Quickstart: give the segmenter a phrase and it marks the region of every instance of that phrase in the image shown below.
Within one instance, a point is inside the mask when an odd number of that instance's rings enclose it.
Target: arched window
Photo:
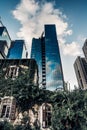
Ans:
[[[0,118],[7,118],[13,120],[15,119],[16,103],[16,101],[14,97],[11,97],[7,96],[3,98],[2,97],[1,103],[0,116]]]
[[[51,122],[52,112],[52,106],[50,104],[44,103],[42,107],[42,126],[43,128],[47,128],[51,126]]]

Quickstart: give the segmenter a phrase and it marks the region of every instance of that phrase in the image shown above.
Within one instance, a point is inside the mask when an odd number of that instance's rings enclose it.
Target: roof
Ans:
[[[0,34],[1,36],[4,30],[7,32],[8,36],[10,39],[11,40],[10,36],[5,26],[1,27],[0,28]]]

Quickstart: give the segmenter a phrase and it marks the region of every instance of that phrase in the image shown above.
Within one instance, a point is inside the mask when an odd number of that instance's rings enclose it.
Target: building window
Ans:
[[[13,120],[15,119],[15,115],[16,105],[16,100],[12,97],[5,97],[1,99],[1,103],[0,114],[0,118],[7,118]]]
[[[10,77],[10,78],[14,79],[18,76],[19,68],[20,67],[15,66],[11,66],[7,68],[6,74],[6,78]]]
[[[47,128],[51,126],[51,122],[52,110],[52,106],[46,103],[42,106],[42,126],[43,128]]]
[[[6,113],[6,118],[10,117],[9,116],[10,108],[11,107],[7,106]]]
[[[4,117],[8,118],[9,117],[10,107],[6,105],[3,105],[1,117],[2,119],[3,117],[6,118]]]
[[[6,107],[6,105],[3,105],[2,114],[1,113],[1,118],[4,117],[5,117]]]

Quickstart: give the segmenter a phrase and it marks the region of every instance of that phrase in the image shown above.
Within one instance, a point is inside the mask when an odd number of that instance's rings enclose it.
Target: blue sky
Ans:
[[[75,38],[79,35],[78,34],[80,30],[80,34],[86,36],[86,31],[87,33],[85,26],[86,28],[87,14],[87,0],[55,0],[55,7],[60,9],[68,18],[68,23],[69,21],[70,26],[73,25],[73,31],[74,33],[73,38]],[[14,10],[18,3],[20,3],[20,0],[0,0],[0,15],[2,18],[3,23],[9,28],[7,29],[11,31],[14,27],[14,25],[16,25],[15,28],[15,32],[17,32],[19,27],[20,27],[20,25],[18,21],[13,18],[11,11]],[[53,0],[47,0],[48,2],[52,1],[53,3]],[[12,36],[13,38],[15,37],[13,36]]]
[[[0,15],[4,24],[7,28],[10,35],[12,39],[20,38],[25,39],[26,42],[30,52],[31,44],[31,39],[34,35],[34,37],[39,37],[43,29],[43,25],[47,23],[48,24],[55,23],[56,25],[57,30],[58,34],[58,39],[60,46],[61,57],[63,66],[63,69],[65,81],[69,81],[71,83],[71,87],[72,89],[75,83],[77,86],[77,83],[73,67],[73,64],[75,60],[78,55],[83,55],[81,49],[85,40],[87,36],[87,11],[87,0],[46,0],[48,1],[42,0],[0,0]]]
[[[16,31],[17,33],[19,26],[20,28],[20,23],[16,20],[13,18],[11,10],[12,12],[13,8],[14,10],[16,6],[20,1],[18,0],[1,0],[0,3],[0,15],[4,25],[6,26],[9,32],[11,37],[13,38],[11,39],[15,39],[16,37]]]

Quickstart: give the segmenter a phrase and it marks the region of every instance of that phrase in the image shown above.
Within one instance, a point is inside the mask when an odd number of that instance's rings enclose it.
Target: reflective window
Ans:
[[[25,56],[23,54],[23,57],[27,57],[26,56],[26,54],[27,53],[23,52],[24,46],[24,41],[22,40],[16,40],[11,43],[11,48],[9,50],[7,58],[10,59],[21,59],[22,57],[22,53],[25,54]],[[25,49],[25,51],[26,51],[26,50]]]
[[[37,63],[38,67],[39,75],[39,83],[43,82],[42,81],[42,63],[41,50],[41,39],[37,39],[33,38],[32,43],[31,56],[31,58],[35,59]]]
[[[8,49],[10,47],[11,41],[10,37],[9,36],[5,27],[4,27],[2,35],[0,35],[0,40],[2,41],[6,41],[7,43]]]

